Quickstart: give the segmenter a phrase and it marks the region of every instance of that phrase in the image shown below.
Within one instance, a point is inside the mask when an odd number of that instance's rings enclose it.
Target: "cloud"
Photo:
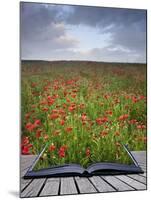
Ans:
[[[147,61],[146,60],[146,12],[145,10],[123,9],[109,8],[87,7],[83,7],[75,6],[74,13],[73,11],[67,19],[66,17],[67,23],[68,23],[76,25],[80,24],[99,28],[101,34],[102,33],[110,33],[112,37],[111,38],[109,47],[113,48],[117,47],[118,48],[122,48],[140,55],[140,57],[144,56],[143,62]]]
[[[52,60],[84,60],[95,61],[114,62],[143,62],[143,54],[141,57],[139,54],[135,53],[133,53],[133,57],[131,51],[126,50],[128,49],[117,48],[111,49],[113,48],[109,48],[103,47],[105,48],[96,48],[85,50],[76,50],[72,49],[60,50],[53,51],[46,59],[50,60],[54,59]]]
[[[21,53],[22,57],[33,57],[37,58],[42,54],[53,51],[57,49],[66,49],[76,47],[78,44],[78,40],[69,35],[67,32],[65,24],[61,21],[59,19],[60,14],[62,11],[62,9],[56,9],[56,6],[45,6],[45,4],[21,3]]]
[[[146,62],[146,10],[123,9],[79,6],[56,5],[48,4],[21,3],[21,58],[46,59],[87,59],[108,61],[132,62]],[[97,41],[92,42],[92,38],[87,37],[83,38],[88,41],[87,49],[83,50],[82,44],[80,42],[86,33],[80,32],[80,27],[89,27],[92,36],[93,29],[101,37],[106,39],[106,44],[104,48],[96,48]],[[76,31],[78,31],[78,37],[73,37],[69,29],[70,25]],[[109,39],[104,35],[110,35]],[[89,47],[90,44],[91,50]]]

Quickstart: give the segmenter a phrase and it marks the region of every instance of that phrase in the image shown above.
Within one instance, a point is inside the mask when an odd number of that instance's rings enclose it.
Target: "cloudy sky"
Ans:
[[[146,62],[146,10],[122,9],[116,9],[96,7],[76,6],[44,4],[26,3],[21,3],[21,23],[20,27],[21,41],[21,59],[53,60],[89,60],[96,61],[119,62]]]

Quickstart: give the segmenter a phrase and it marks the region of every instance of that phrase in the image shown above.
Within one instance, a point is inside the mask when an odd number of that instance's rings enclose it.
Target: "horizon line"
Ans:
[[[35,61],[50,62],[90,62],[105,63],[117,63],[121,64],[119,63],[128,64],[147,64],[147,62],[128,62],[124,61],[126,62],[116,61],[101,61],[87,60],[73,60],[75,59],[71,60],[73,59],[69,60],[65,60],[61,59],[55,60],[41,59],[20,59],[20,61]]]

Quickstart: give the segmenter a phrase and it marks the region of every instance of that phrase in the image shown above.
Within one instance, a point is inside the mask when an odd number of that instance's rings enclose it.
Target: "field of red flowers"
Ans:
[[[146,103],[146,65],[136,64],[117,64],[89,62],[67,62],[63,61],[57,62],[28,61],[22,62],[21,79],[21,132],[21,154],[38,154],[47,143],[48,147],[42,158],[41,165],[46,166],[49,164],[56,165],[67,163],[78,163],[85,167],[94,162],[104,161],[128,163],[129,159],[126,155],[121,146],[121,142],[128,145],[131,150],[146,150],[146,120],[147,116]]]

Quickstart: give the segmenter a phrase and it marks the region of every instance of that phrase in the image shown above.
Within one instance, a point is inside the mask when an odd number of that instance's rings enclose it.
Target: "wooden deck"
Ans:
[[[21,197],[33,197],[42,196],[63,195],[89,193],[98,193],[107,192],[126,191],[145,190],[147,189],[146,158],[146,152],[144,151],[140,151],[138,152],[132,152],[135,158],[141,167],[144,171],[144,174],[123,175],[109,176],[95,176],[88,178],[78,177],[74,177],[52,178],[30,179],[23,180],[25,179],[21,178],[20,185]],[[21,177],[25,174],[28,168],[31,164],[35,156],[31,155],[27,156],[21,156]]]

